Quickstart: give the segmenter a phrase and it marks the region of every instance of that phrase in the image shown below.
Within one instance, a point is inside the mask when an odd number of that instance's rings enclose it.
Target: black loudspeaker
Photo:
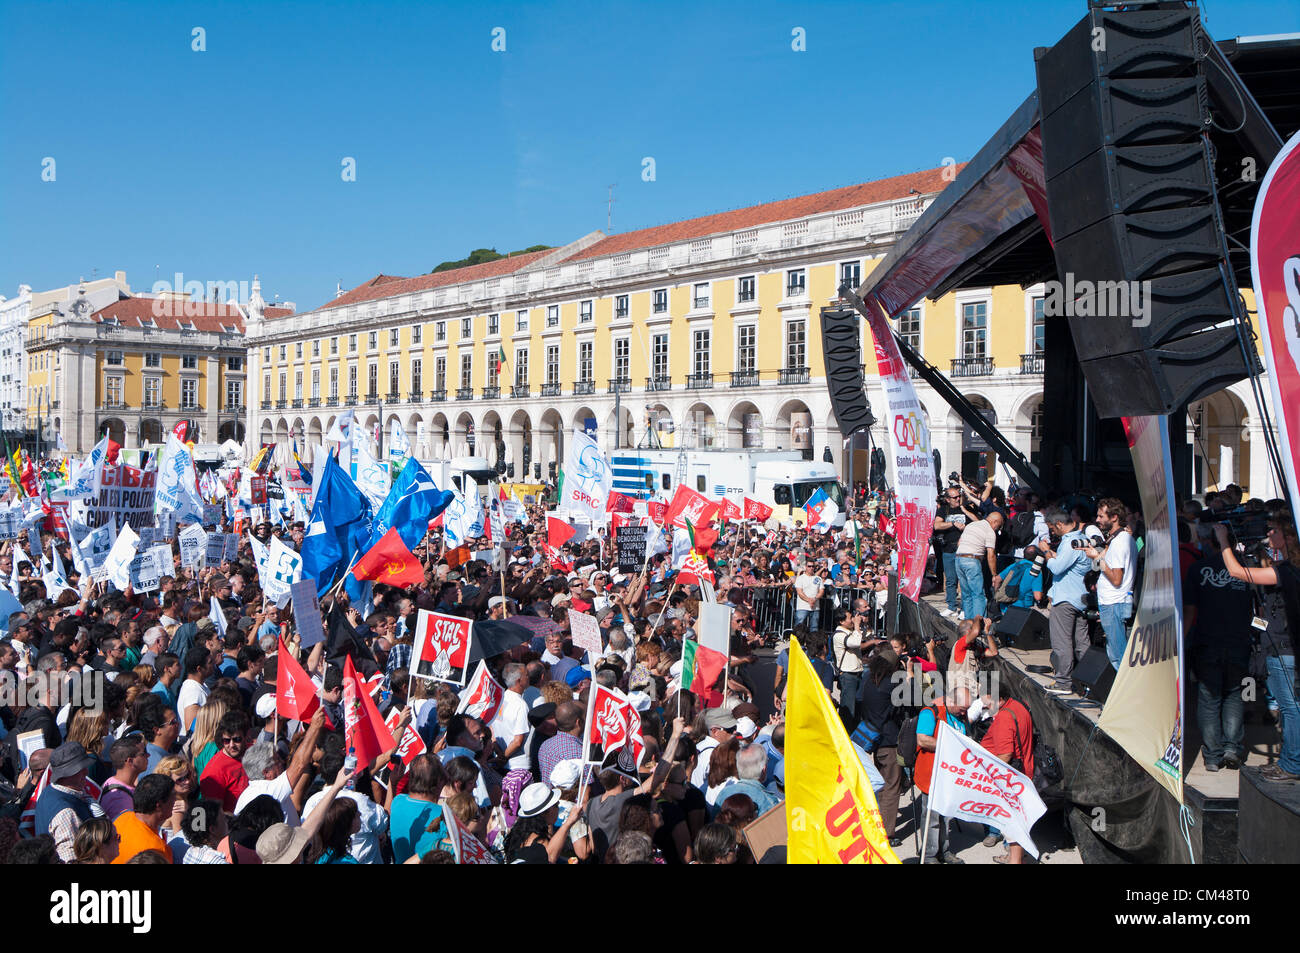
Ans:
[[[827,384],[834,412],[842,434],[846,436],[871,427],[875,422],[865,391],[865,382],[862,369],[861,334],[861,319],[857,312],[851,309],[826,308],[821,311],[822,346]]]
[[[1035,649],[1045,647],[1048,640],[1048,619],[1034,609],[1014,606],[1004,609],[1002,616],[993,629],[1001,645],[1023,649]]]
[[[1100,417],[1174,413],[1180,406],[1245,377],[1248,370],[1235,325],[1237,292],[1231,280],[1208,138],[1209,116],[1202,49],[1209,42],[1195,7],[1170,9],[1093,10],[1051,49],[1035,51],[1047,200],[1059,282],[1048,287],[1044,308],[1049,320],[1067,316],[1080,362]]]
[[[1294,784],[1277,783],[1258,778],[1258,768],[1247,768],[1240,771],[1238,825],[1238,847],[1242,862],[1250,864],[1281,863],[1292,864],[1300,854],[1300,787]]]
[[[1107,698],[1116,674],[1104,650],[1097,648],[1090,648],[1081,660],[1076,663],[1072,676],[1072,688],[1075,694],[1104,704]]]

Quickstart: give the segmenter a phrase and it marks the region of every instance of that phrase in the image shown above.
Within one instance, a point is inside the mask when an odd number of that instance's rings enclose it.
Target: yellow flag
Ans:
[[[826,691],[796,639],[791,641],[789,650],[790,670],[787,688],[786,737],[785,751],[788,863],[901,863],[889,844],[882,825],[879,808],[866,773]]]

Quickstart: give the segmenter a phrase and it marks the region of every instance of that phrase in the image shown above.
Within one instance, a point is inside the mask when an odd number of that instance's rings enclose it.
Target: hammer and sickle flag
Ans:
[[[786,795],[788,863],[895,864],[901,863],[887,841],[873,790],[857,754],[830,699],[797,640],[790,641],[790,672],[787,688]]]
[[[418,585],[424,583],[424,568],[418,559],[407,549],[396,528],[391,528],[355,563],[352,572],[359,581],[370,580],[399,587]]]

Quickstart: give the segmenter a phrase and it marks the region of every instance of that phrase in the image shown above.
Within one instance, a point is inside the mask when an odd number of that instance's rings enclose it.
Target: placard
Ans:
[[[154,510],[157,470],[142,470],[122,464],[117,466],[104,465],[101,469],[101,489],[98,496],[88,501],[87,523],[94,528],[112,522],[117,529],[129,524],[138,532],[140,528],[154,525]]]
[[[179,534],[178,542],[179,542],[182,566],[186,568],[199,568],[203,559],[209,534],[199,525],[195,524],[188,527]]]
[[[238,552],[239,536],[233,533],[228,533],[225,538],[223,553],[222,557],[223,561],[234,561],[237,557]]]
[[[7,509],[0,512],[0,540],[11,540],[16,539],[22,534],[22,515],[21,510]]]
[[[204,503],[203,508],[203,525],[207,527],[215,527],[220,523],[223,516],[224,509],[222,505],[218,503]]]
[[[39,529],[32,527],[27,530],[29,545],[29,550],[34,562],[42,560],[42,549]]]
[[[598,623],[594,616],[585,613],[570,609],[568,616],[572,641],[573,645],[588,652],[589,660],[593,662],[603,655],[604,647]]]
[[[207,532],[204,562],[204,566],[215,566],[220,564],[225,548],[227,534],[220,532]]]
[[[472,635],[472,620],[419,609],[415,627],[411,675],[428,680],[447,682],[461,687],[465,686]]]
[[[263,475],[254,475],[250,477],[250,500],[253,505],[265,505],[267,502],[267,478]]]
[[[315,580],[308,578],[290,585],[290,593],[297,630],[302,648],[309,648],[325,639],[325,635],[320,612]]]
[[[620,572],[635,574],[640,572],[646,560],[646,551],[648,527],[626,525],[619,528],[615,538],[617,550],[617,565]]]

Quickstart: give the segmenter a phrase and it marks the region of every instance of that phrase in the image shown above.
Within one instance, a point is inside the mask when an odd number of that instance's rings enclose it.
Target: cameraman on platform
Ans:
[[[1107,653],[1113,668],[1118,670],[1126,648],[1128,624],[1133,614],[1133,591],[1136,573],[1137,555],[1136,541],[1127,527],[1128,511],[1124,504],[1116,498],[1106,498],[1099,501],[1096,516],[1096,524],[1105,535],[1104,552],[1092,545],[1083,549],[1089,559],[1100,560],[1097,587],[1097,599],[1101,625],[1106,635]]]
[[[1049,529],[1058,540],[1055,550],[1049,545],[1044,545],[1044,553],[1048,558],[1047,567],[1053,575],[1053,582],[1048,592],[1051,608],[1049,618],[1050,643],[1056,656],[1055,682],[1047,690],[1061,695],[1072,692],[1071,681],[1075,664],[1082,659],[1091,645],[1084,600],[1086,589],[1084,578],[1092,565],[1084,551],[1087,542],[1076,520],[1060,506],[1054,506],[1044,515]]]

